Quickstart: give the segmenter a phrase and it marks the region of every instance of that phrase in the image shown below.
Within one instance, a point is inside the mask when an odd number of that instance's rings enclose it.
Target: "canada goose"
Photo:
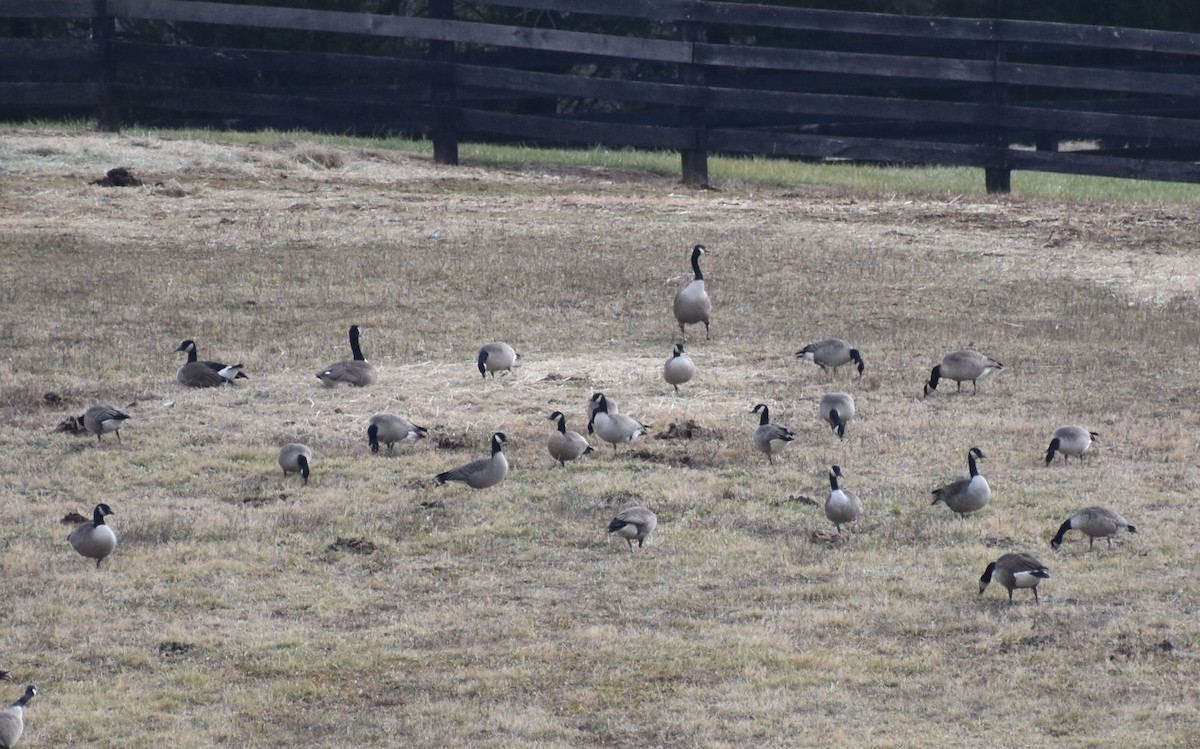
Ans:
[[[1031,555],[1024,553],[1007,553],[1000,556],[996,561],[989,563],[980,579],[978,595],[982,595],[993,579],[1007,589],[1010,602],[1012,602],[1013,590],[1017,588],[1032,588],[1036,603],[1040,604],[1037,591],[1037,586],[1041,580],[1050,578],[1050,574],[1044,565]]]
[[[603,440],[612,444],[615,456],[618,443],[631,441],[640,435],[647,434],[649,427],[624,414],[609,412],[607,399],[602,392],[592,397],[596,398],[596,407],[589,421],[588,428],[589,434],[595,433]]]
[[[614,415],[620,413],[619,409],[616,402],[602,393],[594,393],[589,399],[587,405],[587,416],[590,423],[598,406],[599,401],[601,397],[605,397],[607,411],[610,415]]]
[[[634,540],[638,541],[638,548],[642,547],[643,543],[655,529],[657,525],[657,519],[655,513],[644,507],[631,507],[622,510],[613,518],[608,527],[608,533],[615,533],[626,540],[632,553]]]
[[[831,426],[832,431],[838,435],[840,439],[844,439],[846,424],[854,418],[855,412],[855,404],[852,396],[843,392],[830,392],[823,395],[819,402],[820,417]]]
[[[565,417],[560,411],[553,411],[547,420],[557,421],[557,428],[551,432],[548,442],[548,450],[552,457],[560,463],[561,467],[565,468],[565,462],[575,460],[594,449],[582,435],[574,431],[567,430],[565,424]]]
[[[977,470],[976,459],[985,459],[986,457],[978,447],[971,447],[967,454],[970,476],[959,479],[932,491],[935,498],[931,504],[943,503],[961,517],[968,513],[982,509],[990,501],[991,491],[987,481]]]
[[[392,454],[395,442],[414,441],[424,438],[427,433],[428,429],[413,424],[405,418],[389,413],[377,413],[370,417],[366,433],[371,452],[378,453],[381,442],[387,445],[388,454]]]
[[[773,464],[773,454],[782,451],[796,437],[793,431],[781,425],[770,423],[769,407],[764,404],[757,404],[750,413],[761,413],[760,422],[753,434],[753,440],[756,448],[768,457],[769,463]]]
[[[0,712],[0,749],[10,749],[15,746],[23,735],[24,725],[23,709],[38,692],[36,685],[30,684],[26,689],[22,697]]]
[[[1099,433],[1091,432],[1080,426],[1064,426],[1057,429],[1054,433],[1045,457],[1045,462],[1047,466],[1051,465],[1056,451],[1062,454],[1064,463],[1069,462],[1069,456],[1077,457],[1082,463],[1086,453],[1095,439],[1099,437]]]
[[[70,533],[67,539],[75,550],[84,557],[96,560],[96,568],[99,569],[102,561],[115,550],[118,542],[118,537],[114,530],[104,522],[105,516],[114,514],[110,507],[103,502],[95,506],[92,520],[81,523]]]
[[[844,477],[839,466],[833,465],[829,473],[831,492],[824,505],[825,516],[834,523],[839,534],[841,524],[852,522],[859,518],[863,511],[863,503],[855,494],[841,489],[839,485],[839,479]]]
[[[694,280],[677,292],[674,299],[673,309],[680,328],[683,341],[687,342],[685,325],[703,322],[706,329],[706,340],[710,340],[709,328],[710,324],[711,301],[706,291],[704,279],[699,264],[699,258],[708,251],[703,245],[698,244],[692,249],[691,262],[694,273]]]
[[[196,344],[193,340],[189,339],[183,341],[175,352],[186,352],[188,357],[187,362],[177,371],[177,382],[185,386],[198,388],[219,386],[225,384],[233,384],[237,378],[249,379],[242,371],[242,364],[227,365],[219,362],[198,360]]]
[[[941,363],[933,367],[929,381],[924,388],[924,395],[928,395],[937,389],[940,379],[944,378],[957,381],[958,387],[957,392],[961,392],[962,381],[971,381],[973,386],[973,394],[977,394],[977,380],[982,379],[1003,368],[1001,363],[976,351],[968,350],[958,350],[945,355]]]
[[[672,356],[666,360],[663,370],[663,377],[665,381],[673,386],[675,392],[679,392],[679,385],[687,382],[693,378],[697,371],[696,367],[690,356],[684,353],[684,344],[675,343]]]
[[[359,329],[357,325],[352,325],[349,329],[349,342],[352,354],[352,360],[342,361],[331,365],[316,375],[326,387],[332,387],[341,385],[359,387],[369,386],[377,383],[378,375],[376,368],[363,357],[359,343]]]
[[[1113,537],[1125,532],[1136,533],[1136,528],[1120,515],[1109,509],[1098,506],[1091,506],[1080,509],[1063,523],[1051,543],[1052,549],[1058,549],[1069,530],[1080,530],[1089,537],[1089,549],[1092,549],[1095,537],[1105,537],[1110,548]]]
[[[298,472],[302,479],[302,484],[306,485],[310,475],[310,466],[313,456],[309,447],[301,443],[288,443],[281,447],[278,458],[278,463],[282,470],[285,478],[292,472]]]
[[[491,457],[474,460],[460,467],[436,475],[437,484],[441,485],[449,481],[459,481],[475,489],[482,489],[497,485],[504,479],[508,471],[508,463],[502,449],[502,444],[508,441],[504,433],[496,432],[491,436]]]
[[[506,371],[511,374],[513,365],[520,356],[509,344],[502,342],[492,342],[484,345],[480,348],[477,358],[477,365],[482,377],[486,378],[489,372],[494,379],[496,371]]]
[[[859,378],[863,375],[865,364],[858,349],[854,348],[847,342],[841,339],[830,338],[809,344],[794,354],[799,358],[808,360],[820,366],[822,370],[833,370],[834,375],[839,367],[852,361],[856,363]]]
[[[120,430],[129,416],[113,406],[105,404],[91,406],[79,420],[83,425],[87,433],[96,436],[99,442],[103,433],[110,432],[115,433],[120,443]]]

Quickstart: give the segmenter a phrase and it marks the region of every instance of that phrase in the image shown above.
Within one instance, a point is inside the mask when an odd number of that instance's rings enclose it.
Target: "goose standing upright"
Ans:
[[[559,411],[553,411],[547,420],[557,421],[557,428],[551,432],[548,441],[548,450],[551,456],[564,468],[567,461],[573,461],[594,450],[594,449],[582,435],[575,431],[567,430],[565,423],[565,416]]]
[[[38,687],[32,684],[27,686],[23,696],[6,708],[0,711],[0,749],[11,749],[16,746],[23,734],[24,726],[24,709],[33,697],[38,693]]]
[[[393,453],[394,444],[398,442],[420,440],[427,435],[427,429],[416,425],[404,418],[390,413],[377,413],[370,417],[366,431],[369,446],[372,453],[378,453],[380,443],[386,444],[388,455]]]
[[[486,378],[489,372],[494,379],[497,371],[506,371],[511,375],[513,366],[520,356],[508,343],[498,341],[485,344],[480,349],[477,356],[477,367],[482,377]]]
[[[989,563],[980,579],[979,586],[979,595],[982,595],[990,583],[994,580],[1007,589],[1010,605],[1013,600],[1013,591],[1017,588],[1028,588],[1032,590],[1036,603],[1040,604],[1037,591],[1037,587],[1041,580],[1050,578],[1050,574],[1045,566],[1030,554],[1024,553],[1005,553],[993,562]]]
[[[219,386],[225,384],[234,384],[236,379],[249,379],[242,371],[242,364],[227,365],[219,362],[198,360],[196,343],[191,338],[182,342],[175,352],[187,352],[187,362],[177,371],[177,382],[185,386],[198,388]]]
[[[932,368],[929,381],[924,387],[924,395],[927,396],[936,390],[941,378],[957,381],[957,392],[961,392],[962,382],[971,380],[973,387],[973,395],[977,393],[977,380],[982,379],[1004,368],[1002,363],[973,350],[959,350],[946,354],[941,363]]]
[[[711,302],[706,290],[704,278],[699,263],[700,257],[708,251],[703,245],[697,244],[692,250],[691,263],[695,279],[676,293],[673,305],[674,315],[678,322],[684,342],[687,340],[685,324],[704,323],[706,331],[706,340],[710,340],[710,324]]]
[[[1089,449],[1095,439],[1099,437],[1099,433],[1091,432],[1084,427],[1071,425],[1058,428],[1054,433],[1045,456],[1045,465],[1050,467],[1056,452],[1063,454],[1063,463],[1069,462],[1069,456],[1075,456],[1081,464],[1084,460],[1084,455]]]
[[[298,472],[302,479],[302,484],[306,485],[310,475],[310,468],[313,456],[309,447],[301,443],[288,443],[281,448],[278,457],[278,463],[282,470],[285,478],[291,473]]]
[[[822,420],[828,423],[834,433],[838,435],[839,439],[844,439],[846,424],[855,417],[855,402],[852,396],[843,392],[830,392],[823,395],[819,402],[819,409]]]
[[[107,404],[101,404],[90,407],[79,419],[87,433],[96,436],[99,443],[102,433],[112,432],[116,434],[119,444],[121,440],[120,430],[129,416],[115,407]]]
[[[632,507],[621,510],[613,519],[608,526],[608,533],[614,533],[627,541],[631,554],[633,550],[633,541],[637,540],[639,548],[643,547],[643,543],[655,529],[657,525],[657,519],[655,513],[644,507]]]
[[[497,432],[491,436],[491,457],[478,459],[459,467],[439,474],[435,477],[438,485],[445,484],[448,480],[461,482],[474,489],[482,489],[497,485],[505,478],[509,467],[501,446],[508,440],[505,433]]]
[[[863,503],[854,493],[843,490],[839,484],[839,479],[844,477],[839,466],[833,465],[829,473],[831,490],[824,506],[824,511],[827,518],[834,523],[838,533],[840,534],[841,525],[855,521],[863,514]]]
[[[1080,530],[1089,537],[1089,549],[1092,548],[1096,537],[1106,538],[1109,547],[1112,547],[1112,538],[1126,532],[1137,533],[1136,528],[1122,516],[1107,508],[1099,506],[1088,506],[1077,511],[1061,525],[1050,546],[1057,550],[1063,542],[1066,533],[1071,530]]]
[[[679,385],[688,382],[695,376],[697,369],[693,361],[684,351],[684,345],[680,343],[675,343],[672,356],[666,360],[663,370],[663,377],[665,381],[673,386],[675,392],[679,392]]]
[[[101,562],[115,550],[118,542],[118,537],[115,531],[105,523],[104,517],[115,514],[106,503],[99,503],[94,508],[92,520],[80,523],[69,535],[67,539],[74,549],[81,555],[87,558],[96,560],[96,570],[100,568]]]
[[[976,460],[987,458],[978,447],[971,447],[967,454],[970,477],[959,479],[932,491],[934,498],[931,504],[943,503],[961,517],[968,513],[982,509],[990,501],[991,491],[987,481],[978,471]]]
[[[315,376],[327,387],[343,386],[362,387],[373,385],[377,382],[378,376],[376,368],[364,358],[359,344],[360,332],[358,325],[352,325],[349,329],[349,343],[353,358],[332,364]]]
[[[597,392],[590,397],[587,403],[587,417],[590,424],[596,411],[601,397],[605,398],[607,412],[610,416],[620,413],[617,403],[613,399],[609,398],[602,393]]]
[[[795,436],[793,431],[781,425],[770,423],[769,407],[765,404],[757,404],[750,413],[760,413],[760,421],[753,434],[753,441],[757,449],[768,457],[769,463],[773,464],[773,454],[780,452],[794,440]]]
[[[838,368],[852,361],[856,363],[858,376],[862,377],[865,367],[862,357],[858,349],[854,348],[847,342],[841,339],[831,338],[809,344],[795,354],[796,358],[806,359],[820,366],[822,370],[831,370],[835,375]]]
[[[597,393],[594,397],[596,401],[596,407],[591,416],[588,426],[589,434],[595,433],[603,440],[611,444],[615,455],[617,444],[624,442],[630,442],[637,437],[648,433],[649,427],[624,414],[609,412],[607,397],[602,393]]]

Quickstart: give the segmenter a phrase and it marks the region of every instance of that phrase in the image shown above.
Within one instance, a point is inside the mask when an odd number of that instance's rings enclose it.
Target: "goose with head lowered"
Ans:
[[[596,393],[596,406],[588,423],[588,432],[597,434],[600,438],[613,446],[614,454],[619,443],[630,442],[637,437],[648,433],[649,427],[624,414],[609,412],[607,397],[602,393]]]
[[[1069,457],[1076,457],[1081,464],[1084,460],[1085,453],[1090,449],[1092,444],[1100,435],[1081,426],[1070,425],[1058,428],[1053,435],[1045,456],[1045,466],[1050,466],[1056,453],[1062,454],[1064,463],[1069,462]]]
[[[494,432],[491,437],[491,457],[478,459],[454,469],[437,474],[436,479],[438,486],[450,481],[461,482],[474,489],[483,489],[497,485],[506,477],[509,467],[502,445],[508,441],[506,435],[501,432]]]
[[[17,745],[23,735],[24,727],[24,709],[38,692],[38,687],[32,684],[27,686],[23,696],[6,708],[0,711],[0,749],[11,749]]]
[[[1061,525],[1050,546],[1056,550],[1061,546],[1066,533],[1072,530],[1079,530],[1089,537],[1089,550],[1093,547],[1095,537],[1101,537],[1106,539],[1111,549],[1112,538],[1126,532],[1137,533],[1136,528],[1122,516],[1107,508],[1099,506],[1089,506],[1077,511]]]
[[[352,325],[349,329],[349,342],[352,355],[352,359],[342,361],[332,364],[315,375],[325,387],[341,386],[364,387],[375,384],[379,377],[376,369],[363,355],[360,346],[360,331],[358,325]]]
[[[855,402],[852,396],[843,392],[830,392],[823,395],[819,402],[819,409],[822,420],[829,424],[832,430],[840,439],[844,439],[847,423],[855,417]]]
[[[860,351],[841,339],[831,338],[811,343],[795,353],[796,358],[806,359],[820,366],[822,370],[831,370],[834,375],[839,367],[854,361],[860,378],[863,374],[865,367]]]
[[[1003,369],[1002,363],[973,350],[958,350],[945,355],[942,361],[932,368],[929,381],[924,387],[924,395],[927,396],[937,389],[940,379],[944,378],[957,381],[957,392],[961,392],[963,381],[971,381],[973,388],[973,394],[977,394],[977,381]]]
[[[703,323],[706,330],[706,340],[710,340],[710,317],[712,304],[705,287],[705,282],[699,263],[700,257],[708,251],[704,245],[698,244],[692,250],[691,263],[695,279],[676,293],[673,304],[673,311],[685,343],[687,339],[685,325]]]
[[[427,429],[416,425],[404,418],[394,414],[386,413],[377,413],[370,417],[366,431],[369,446],[372,453],[378,453],[380,444],[385,444],[389,455],[393,453],[394,444],[398,442],[415,441],[422,439],[427,435]]]
[[[993,580],[1007,589],[1010,604],[1013,600],[1013,591],[1018,588],[1031,589],[1036,603],[1040,604],[1037,591],[1037,587],[1041,580],[1050,578],[1050,574],[1045,566],[1030,554],[1024,553],[1006,553],[987,565],[979,583],[979,595],[982,595],[988,586]]]
[[[285,478],[291,473],[300,473],[302,484],[306,485],[310,476],[311,465],[313,457],[311,450],[307,445],[300,443],[288,443],[281,448],[278,457],[278,463],[282,470]]]
[[[841,525],[855,521],[863,514],[863,503],[855,494],[841,488],[839,480],[844,477],[840,466],[835,465],[830,468],[829,477],[831,490],[824,506],[824,511],[827,518],[834,523],[838,533],[841,533]]]
[[[673,386],[675,393],[679,392],[679,385],[689,381],[697,374],[697,369],[693,361],[684,351],[684,345],[680,343],[675,343],[672,356],[666,360],[663,370],[663,377],[666,382]]]
[[[80,426],[89,434],[97,437],[99,443],[103,434],[109,432],[115,433],[119,443],[121,441],[120,431],[126,421],[130,418],[127,414],[113,406],[106,404],[99,404],[89,408],[82,416],[75,418],[76,427]]]
[[[759,403],[755,406],[750,413],[760,413],[760,421],[753,434],[753,441],[756,448],[768,457],[769,463],[773,464],[773,455],[785,449],[795,438],[795,433],[782,425],[771,423],[768,405]]]
[[[95,506],[92,519],[79,523],[69,535],[67,539],[74,549],[81,555],[87,558],[96,560],[96,570],[100,568],[101,562],[115,550],[118,542],[118,535],[105,521],[105,517],[114,514],[110,507],[104,503],[100,503]]]
[[[479,350],[477,357],[477,367],[482,377],[486,378],[489,372],[494,379],[496,372],[505,371],[512,375],[512,368],[520,355],[507,343],[498,341],[485,344]]]
[[[617,535],[627,541],[630,551],[633,552],[633,542],[636,540],[640,549],[644,542],[655,529],[657,525],[657,518],[654,512],[644,507],[630,507],[620,511],[609,524],[608,533]]]
[[[177,382],[185,386],[198,388],[215,387],[226,384],[234,384],[236,379],[249,379],[242,371],[242,364],[227,365],[219,362],[199,360],[195,340],[188,339],[183,341],[175,352],[187,352],[187,362],[177,371]]]
[[[551,456],[564,468],[567,461],[573,461],[594,450],[586,438],[579,433],[566,428],[564,414],[559,411],[553,411],[547,419],[557,422],[557,428],[551,432],[548,441],[548,450]]]
[[[943,503],[962,518],[967,514],[982,509],[990,500],[991,490],[986,479],[979,473],[976,460],[987,458],[978,447],[971,447],[967,454],[969,473],[968,478],[961,478],[932,491],[934,498],[931,504]]]

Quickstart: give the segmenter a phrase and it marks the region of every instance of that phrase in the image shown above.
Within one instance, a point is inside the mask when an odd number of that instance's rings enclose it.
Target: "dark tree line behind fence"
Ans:
[[[440,0],[397,4],[396,16],[174,0],[0,0],[0,117],[92,116],[107,130],[126,124],[298,128],[376,134],[428,134],[438,161],[454,164],[460,139],[580,146],[598,145],[679,151],[686,183],[705,184],[708,153],[905,164],[963,165],[984,168],[989,190],[1007,191],[1010,170],[1021,169],[1194,182],[1200,177],[1200,34],[994,19],[904,16],[687,0],[504,0],[478,4]],[[605,33],[611,18],[621,18],[624,34]]]

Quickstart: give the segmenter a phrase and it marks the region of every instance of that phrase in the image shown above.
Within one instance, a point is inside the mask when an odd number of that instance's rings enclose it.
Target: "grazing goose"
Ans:
[[[641,435],[647,434],[649,427],[624,414],[609,412],[607,399],[602,392],[592,397],[596,398],[596,407],[591,416],[588,426],[589,434],[595,433],[603,440],[610,443],[613,447],[615,456],[618,443],[629,442]]]
[[[935,498],[931,504],[943,503],[962,518],[967,513],[982,509],[990,501],[991,491],[987,481],[977,470],[976,459],[985,459],[986,457],[978,447],[971,447],[967,454],[970,476],[959,479],[932,491]]]
[[[501,447],[508,440],[504,433],[496,432],[491,436],[491,458],[477,459],[457,468],[438,474],[435,481],[440,485],[452,480],[462,482],[474,489],[482,489],[497,485],[504,479],[508,471],[508,463]]]
[[[129,416],[113,406],[105,404],[91,406],[79,419],[87,433],[96,436],[99,442],[103,433],[110,432],[115,433],[120,443],[120,430]]]
[[[358,325],[352,325],[349,329],[349,342],[352,354],[352,360],[342,361],[331,365],[316,375],[321,381],[326,387],[342,386],[366,387],[375,384],[378,378],[377,369],[363,357],[359,343],[360,332]]]
[[[23,734],[24,726],[23,709],[38,692],[36,685],[30,684],[26,689],[22,697],[0,712],[0,749],[10,749],[17,745]]]
[[[106,503],[100,503],[95,506],[92,520],[81,523],[70,533],[67,539],[75,550],[84,557],[96,560],[96,568],[99,569],[102,561],[115,550],[118,542],[118,537],[114,530],[104,522],[105,516],[115,514]]]
[[[1041,580],[1050,578],[1050,574],[1044,565],[1031,555],[1024,553],[1007,553],[1000,556],[996,561],[989,563],[980,579],[978,595],[982,595],[993,579],[1007,590],[1010,603],[1012,602],[1013,590],[1017,588],[1032,588],[1036,603],[1040,604],[1037,591],[1037,586]]]
[[[794,354],[799,358],[808,360],[820,366],[822,370],[832,370],[835,375],[838,368],[854,360],[860,378],[863,374],[865,365],[858,349],[854,348],[847,342],[841,339],[830,338],[809,344]]]
[[[770,423],[769,407],[764,404],[757,404],[750,413],[761,413],[760,422],[753,434],[753,440],[756,448],[768,457],[769,463],[773,464],[773,454],[785,449],[796,437],[793,431],[781,425]]]
[[[551,432],[548,442],[548,450],[551,456],[564,468],[567,461],[573,461],[594,450],[585,437],[574,431],[567,430],[565,424],[565,415],[558,411],[553,411],[547,420],[557,421],[557,428]]]
[[[665,381],[673,386],[675,392],[679,392],[679,385],[687,382],[695,376],[697,369],[690,356],[684,353],[684,345],[680,343],[675,343],[672,356],[666,360],[663,370],[663,377]]]
[[[1110,548],[1113,537],[1125,532],[1136,533],[1136,528],[1120,515],[1109,509],[1098,506],[1091,506],[1080,509],[1063,523],[1051,543],[1052,549],[1058,549],[1062,542],[1066,533],[1071,530],[1080,530],[1089,537],[1089,549],[1093,547],[1095,537],[1105,537]]]
[[[706,330],[706,340],[710,340],[709,328],[710,324],[711,301],[706,291],[704,278],[699,265],[699,258],[708,251],[703,245],[698,244],[692,249],[691,262],[694,273],[694,280],[678,291],[674,298],[673,309],[680,328],[683,341],[687,342],[685,324],[704,323]]]
[[[366,433],[371,452],[378,453],[380,443],[386,444],[389,455],[393,453],[394,444],[398,442],[419,440],[425,437],[428,429],[413,424],[405,418],[389,413],[377,413],[370,417]]]
[[[833,465],[829,473],[831,492],[824,505],[824,511],[827,518],[834,523],[840,535],[840,525],[858,520],[863,511],[863,503],[855,494],[841,489],[839,483],[839,479],[844,477],[839,466]]]
[[[840,439],[844,439],[846,424],[854,418],[855,412],[855,404],[852,396],[843,392],[831,392],[823,395],[819,401],[820,417],[831,426],[832,431],[838,435]]]
[[[312,459],[312,453],[309,447],[301,443],[288,443],[281,447],[278,458],[278,464],[282,468],[285,480],[290,473],[298,472],[302,479],[302,484],[306,485],[310,475],[310,466]]]
[[[175,352],[186,352],[188,357],[187,362],[177,371],[177,382],[185,386],[198,388],[219,386],[225,384],[233,384],[237,378],[249,379],[242,371],[242,364],[227,365],[219,362],[198,360],[196,344],[193,340],[189,339],[183,341]]]
[[[978,352],[970,350],[960,350],[946,354],[941,363],[933,367],[929,381],[924,388],[924,395],[928,395],[936,390],[940,379],[944,378],[956,381],[958,386],[957,392],[961,392],[962,381],[971,381],[973,386],[973,394],[977,394],[977,380],[982,379],[1003,368],[1001,363]]]
[[[631,507],[622,510],[613,518],[608,527],[608,533],[614,533],[626,540],[632,554],[633,550],[633,541],[636,540],[640,549],[643,543],[655,529],[657,525],[657,519],[655,513],[644,507]]]
[[[513,365],[520,356],[509,344],[502,342],[492,342],[484,345],[479,350],[477,358],[477,365],[482,377],[486,378],[489,372],[494,378],[497,371],[506,371],[511,374]]]
[[[1069,456],[1077,457],[1079,462],[1083,462],[1085,454],[1091,446],[1093,441],[1100,436],[1098,432],[1092,432],[1080,426],[1064,426],[1057,429],[1054,433],[1045,457],[1045,462],[1047,466],[1051,465],[1056,451],[1062,454],[1064,463],[1069,462]]]

